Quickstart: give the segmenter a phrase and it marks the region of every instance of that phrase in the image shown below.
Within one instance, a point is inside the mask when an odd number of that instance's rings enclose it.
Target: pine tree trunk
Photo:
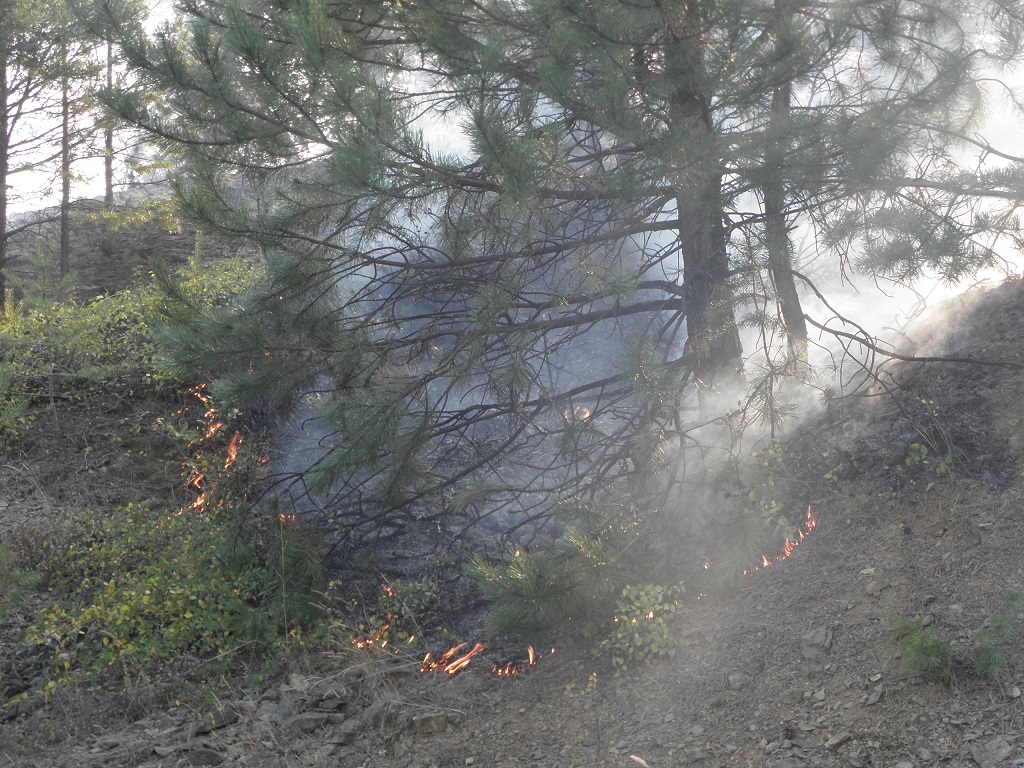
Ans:
[[[792,260],[785,208],[785,177],[784,140],[792,90],[791,83],[787,82],[776,87],[773,92],[770,123],[771,139],[773,147],[768,159],[768,181],[764,184],[765,232],[769,271],[774,286],[776,298],[786,331],[790,351],[796,364],[806,359],[807,347],[807,327],[792,270]]]
[[[111,209],[114,204],[113,175],[113,157],[114,153],[113,144],[113,124],[108,120],[104,128],[104,176],[105,186],[104,201],[107,208]],[[109,92],[113,86],[113,66],[114,62],[113,49],[113,42],[108,40],[106,55],[106,85]]]
[[[6,310],[6,269],[8,241],[7,237],[8,223],[7,215],[8,211],[7,185],[8,179],[8,155],[9,151],[8,140],[9,121],[8,106],[8,86],[7,51],[5,42],[0,36],[0,311]]]
[[[684,169],[680,178],[674,179],[679,220],[678,234],[683,260],[683,275],[687,322],[687,348],[695,357],[693,373],[702,407],[711,403],[715,395],[740,383],[742,358],[730,287],[727,242],[721,198],[723,173],[720,161],[708,154],[712,151],[712,123],[710,106],[699,86],[704,71],[695,9],[687,4],[682,15],[682,26],[669,29],[666,47],[666,67],[674,87],[670,110],[675,130],[686,135],[691,156],[704,158]]]
[[[70,200],[71,178],[71,156],[70,137],[71,131],[70,84],[66,75],[62,78],[61,87],[62,122],[61,143],[61,189],[60,222],[59,275],[62,280],[67,277],[70,272]],[[64,65],[67,66],[66,53]]]

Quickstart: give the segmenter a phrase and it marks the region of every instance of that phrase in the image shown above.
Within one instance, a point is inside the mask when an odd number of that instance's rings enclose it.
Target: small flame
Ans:
[[[238,450],[242,440],[240,433],[236,432],[232,438],[227,448],[227,458],[224,467],[225,470],[229,469],[235,462],[237,460]]]
[[[804,542],[817,525],[817,521],[813,514],[812,506],[809,504],[803,525],[797,529],[797,541],[791,541],[788,537],[785,541],[782,554],[774,558],[769,558],[762,553],[760,565],[743,572],[744,577],[766,568],[791,556],[797,547]],[[705,568],[709,567],[708,561],[706,560]]]
[[[589,420],[591,416],[591,412],[589,408],[582,406],[577,406],[571,411],[567,410],[563,412],[563,417],[567,423],[582,422]]]
[[[504,666],[495,665],[492,669],[492,674],[503,678],[507,678],[523,674],[528,670],[536,667],[539,661],[544,656],[539,656],[533,647],[529,646],[527,650],[528,656],[527,661],[519,663],[515,662],[510,662]],[[551,648],[550,652],[546,655],[551,656],[555,655],[555,649]]]
[[[374,638],[358,637],[352,638],[352,643],[356,648],[363,649],[374,647],[383,649],[387,647],[388,643],[384,636],[390,628],[393,616],[393,613],[387,613],[385,623],[381,626]]]
[[[468,666],[471,659],[483,652],[485,646],[477,642],[469,652],[456,658],[457,654],[469,644],[465,642],[452,648],[436,660],[432,660],[432,653],[427,653],[420,667],[421,672],[441,671],[451,676],[456,675]]]

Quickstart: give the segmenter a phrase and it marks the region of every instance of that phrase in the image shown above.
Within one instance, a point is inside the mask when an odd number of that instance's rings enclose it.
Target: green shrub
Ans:
[[[11,394],[11,386],[13,379],[13,365],[0,363],[0,452],[5,452],[18,442],[30,428],[32,419],[26,415],[28,400],[24,397]]]
[[[230,428],[231,414],[223,414],[202,388],[194,390],[204,417],[193,435],[172,427],[169,432],[183,443],[185,483],[195,498],[172,515],[130,505],[111,513],[80,515],[67,545],[52,561],[52,583],[66,600],[39,613],[28,639],[53,647],[58,675],[93,673],[118,663],[155,664],[185,653],[228,661],[241,651],[271,654],[314,626],[322,611],[319,588],[322,568],[319,533],[270,505],[258,518],[246,500],[246,493],[258,479],[259,459]]]
[[[888,618],[888,629],[894,636],[895,645],[900,657],[903,669],[908,674],[937,680],[945,684],[951,684],[955,678],[955,666],[957,658],[957,650],[952,642],[939,639],[932,633],[925,629],[925,617],[919,616],[908,618],[895,615]]]
[[[1004,596],[999,607],[964,646],[960,647],[951,641],[942,640],[926,628],[924,617],[907,618],[894,615],[887,619],[888,628],[893,635],[893,643],[900,656],[904,670],[909,674],[937,680],[950,686],[960,675],[988,679],[999,679],[1007,675],[1008,667],[1004,646],[1019,631],[1024,610],[1024,591],[1010,590]]]
[[[154,283],[81,304],[71,302],[47,304],[6,316],[0,327],[0,349],[5,350],[5,362],[10,378],[7,394],[0,387],[0,408],[15,401],[51,404],[58,401],[71,403],[115,396],[128,397],[159,389],[170,382],[170,377],[157,366],[157,351],[152,331],[164,299]],[[197,300],[209,304],[221,302],[244,289],[255,278],[256,268],[241,261],[233,261],[213,269],[185,271],[179,279]]]
[[[570,578],[563,559],[554,554],[528,552],[519,548],[508,554],[503,564],[493,564],[478,555],[468,564],[466,571],[482,587],[485,597],[494,604],[488,622],[494,632],[511,633],[534,639],[557,628],[585,618],[581,614],[582,604],[577,598],[580,589]]]
[[[40,579],[38,574],[26,571],[19,567],[15,556],[4,542],[0,541],[0,615],[4,614],[11,603],[20,602],[25,598],[26,590],[36,584]]]
[[[494,631],[515,633],[530,639],[547,640],[554,634],[571,635],[592,642],[596,654],[608,658],[616,669],[635,664],[656,656],[673,655],[678,647],[670,628],[671,619],[682,611],[683,586],[621,585],[624,574],[611,566],[603,549],[593,540],[577,535],[563,543],[562,551],[554,553],[529,553],[519,549],[511,551],[502,565],[489,563],[477,556],[466,570],[481,586],[487,599],[494,603],[489,622]]]
[[[684,591],[682,587],[668,588],[656,585],[630,586],[623,589],[622,596],[617,602],[617,611],[610,624],[602,633],[595,652],[609,659],[615,669],[632,666],[640,662],[659,656],[674,657],[681,644],[673,633],[670,621],[683,611],[681,597]]]

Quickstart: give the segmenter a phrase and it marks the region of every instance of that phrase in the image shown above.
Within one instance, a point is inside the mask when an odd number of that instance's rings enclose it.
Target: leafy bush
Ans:
[[[683,586],[622,585],[625,574],[612,566],[601,547],[593,540],[575,534],[563,544],[563,551],[554,553],[529,553],[520,549],[510,552],[504,564],[494,565],[476,556],[467,570],[480,584],[486,597],[495,604],[489,619],[493,629],[539,639],[554,633],[572,634],[592,641],[596,655],[607,657],[615,668],[629,666],[657,656],[673,655],[678,647],[670,626],[671,619],[682,611]]]
[[[428,577],[405,581],[396,579],[381,584],[375,600],[362,604],[357,601],[343,601],[346,617],[352,624],[350,631],[353,642],[365,647],[401,644],[409,646],[418,641],[426,641],[438,637],[448,640],[455,640],[449,631],[438,625],[443,608],[438,580]]]
[[[662,586],[647,585],[639,587],[630,586],[623,589],[622,596],[617,602],[617,610],[609,627],[605,629],[595,651],[610,659],[615,669],[627,667],[651,658],[662,656],[674,657],[680,643],[672,633],[669,621],[683,610],[680,598],[684,591],[681,586],[670,589]]]
[[[261,465],[257,456],[244,448],[238,432],[228,441],[230,414],[222,414],[200,387],[194,393],[201,402],[203,418],[194,436],[172,428],[172,434],[186,442],[185,482],[195,499],[172,515],[130,504],[111,515],[80,515],[70,542],[52,561],[52,584],[68,599],[39,613],[28,639],[53,647],[59,673],[95,672],[117,663],[157,663],[185,653],[228,661],[240,651],[271,651],[312,626],[319,617],[320,536],[299,521],[271,507],[262,518],[255,517],[245,497]]]
[[[0,452],[7,450],[22,438],[31,425],[31,418],[25,415],[28,404],[27,398],[11,394],[10,390],[13,379],[12,365],[0,363]]]
[[[171,380],[157,365],[157,351],[152,330],[165,299],[154,284],[80,304],[72,302],[50,304],[7,315],[0,325],[0,343],[8,378],[6,390],[0,386],[0,435],[16,415],[18,404],[52,404],[57,401],[72,403],[114,396],[132,396],[159,390]],[[255,268],[241,261],[232,261],[212,269],[188,269],[179,278],[196,299],[210,304],[226,301],[228,297],[244,289],[255,277]]]

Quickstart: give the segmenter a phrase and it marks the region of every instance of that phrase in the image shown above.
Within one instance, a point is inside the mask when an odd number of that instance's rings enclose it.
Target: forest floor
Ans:
[[[1009,768],[1024,755],[1024,632],[999,643],[1007,668],[996,680],[979,677],[959,655],[948,683],[911,674],[893,646],[892,616],[919,617],[931,633],[966,653],[984,642],[1005,593],[1024,586],[1024,334],[1024,284],[1014,281],[987,292],[976,292],[946,310],[958,332],[923,339],[918,351],[1013,363],[1009,366],[907,363],[893,368],[884,388],[787,437],[787,469],[796,507],[811,506],[818,525],[793,555],[745,578],[731,595],[694,601],[672,621],[679,652],[615,674],[607,660],[582,649],[559,648],[526,673],[504,679],[474,665],[458,676],[420,673],[418,659],[346,652],[295,654],[257,686],[253,673],[204,680],[201,660],[184,657],[163,671],[132,670],[115,680],[57,690],[40,705],[9,710],[0,726],[0,766],[330,766],[375,768],[600,766],[662,768],[686,766],[847,767],[975,766]],[[153,477],[105,442],[125,416],[89,410],[53,426],[53,441],[35,440],[31,452],[5,459],[0,469],[0,530],[22,555],[72,512],[85,507],[99,512],[136,495],[174,497],[174,476]],[[41,663],[19,639],[33,612],[54,599],[44,585],[0,617],[0,681],[38,675]],[[945,449],[954,459],[946,472],[935,459]],[[932,445],[927,456],[911,445]]]

